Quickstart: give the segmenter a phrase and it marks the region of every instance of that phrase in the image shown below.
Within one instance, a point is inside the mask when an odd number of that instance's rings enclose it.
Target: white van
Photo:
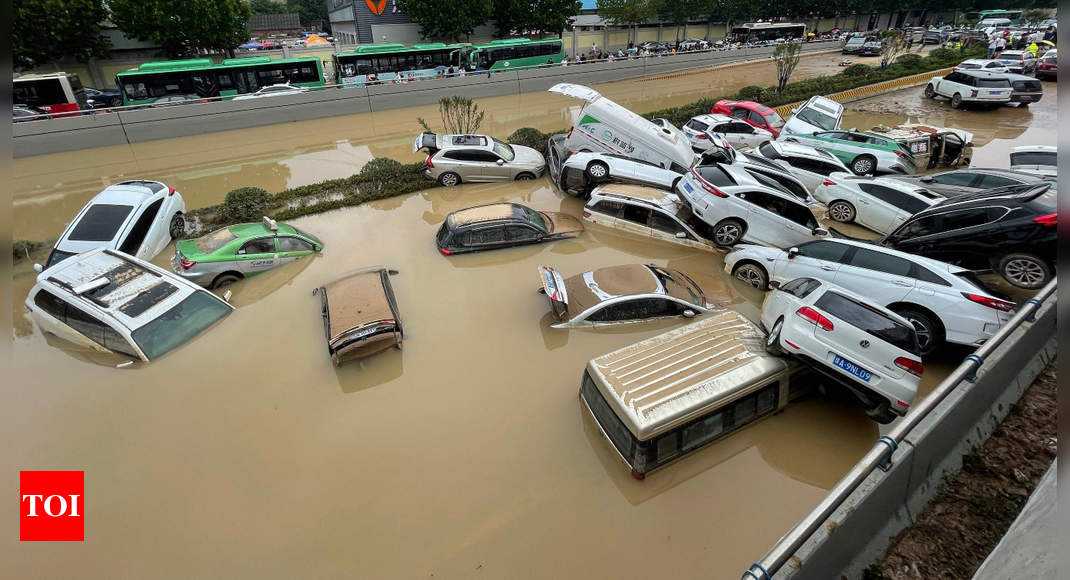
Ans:
[[[587,101],[580,110],[566,138],[565,145],[568,152],[605,152],[617,154],[653,163],[665,169],[685,173],[693,166],[697,158],[689,142],[678,129],[654,123],[608,99],[586,86],[560,82],[552,87],[548,91]]]
[[[1001,30],[1012,26],[1012,20],[1005,18],[995,18],[991,19],[986,19],[979,22],[975,28],[979,30],[997,29]]]

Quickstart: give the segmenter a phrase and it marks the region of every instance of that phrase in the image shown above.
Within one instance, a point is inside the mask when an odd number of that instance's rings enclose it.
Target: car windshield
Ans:
[[[76,254],[72,252],[67,252],[57,249],[53,249],[49,257],[45,266],[46,269]]]
[[[549,228],[543,216],[537,211],[524,207],[524,213],[528,222],[538,228],[544,231],[549,231]]]
[[[818,127],[824,130],[831,130],[835,129],[836,123],[836,119],[833,117],[820,112],[813,108],[804,108],[796,114],[798,118],[810,124]]]
[[[771,110],[764,114],[765,119],[770,127],[778,129],[784,125],[786,121],[775,111]]]
[[[515,152],[511,146],[496,139],[492,139],[492,147],[494,152],[506,161],[513,161],[515,157]]]
[[[75,226],[68,239],[72,241],[97,241],[101,242],[113,240],[119,229],[133,209],[131,205],[95,204],[87,211]]]
[[[1054,152],[1022,152],[1018,153],[1011,153],[1010,157],[1011,161],[1011,165],[1042,165],[1053,166],[1057,165],[1057,154]]]
[[[300,229],[294,228],[295,232],[304,237],[312,241],[317,245],[322,247],[323,245],[321,241],[316,237]]]
[[[203,253],[208,254],[213,252],[237,238],[229,229],[225,227],[200,237],[195,240],[196,247]]]
[[[229,314],[231,309],[228,305],[207,291],[198,290],[162,315],[132,332],[131,336],[149,360],[153,360],[186,342],[208,327]]]
[[[759,146],[759,150],[764,157],[771,159],[779,159],[781,156],[777,151],[771,141],[766,141]]]

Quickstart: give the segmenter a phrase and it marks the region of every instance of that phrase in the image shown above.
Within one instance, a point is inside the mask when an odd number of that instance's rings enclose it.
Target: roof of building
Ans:
[[[301,28],[299,13],[283,13],[281,14],[255,14],[250,16],[247,25],[247,29],[251,31],[258,30],[274,30],[297,29]]]

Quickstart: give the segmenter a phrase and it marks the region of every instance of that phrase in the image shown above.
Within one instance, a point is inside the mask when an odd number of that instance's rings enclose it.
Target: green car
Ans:
[[[801,133],[794,133],[784,139],[789,141],[793,140],[817,148],[823,149],[836,156],[857,175],[881,173],[915,174],[917,168],[913,156],[897,141],[875,133],[854,131],[834,130],[832,131],[818,131],[811,134]]]
[[[204,287],[215,289],[322,250],[323,244],[318,239],[287,224],[279,224],[265,217],[262,222],[237,224],[220,229],[195,239],[188,239],[177,242],[175,255],[171,258],[171,269],[177,274]]]

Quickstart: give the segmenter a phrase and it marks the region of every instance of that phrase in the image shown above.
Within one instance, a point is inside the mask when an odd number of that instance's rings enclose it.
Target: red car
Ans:
[[[711,110],[711,113],[728,115],[734,118],[742,120],[756,127],[768,130],[773,134],[774,138],[779,136],[780,130],[785,123],[784,119],[774,110],[759,103],[750,101],[719,100]]]

